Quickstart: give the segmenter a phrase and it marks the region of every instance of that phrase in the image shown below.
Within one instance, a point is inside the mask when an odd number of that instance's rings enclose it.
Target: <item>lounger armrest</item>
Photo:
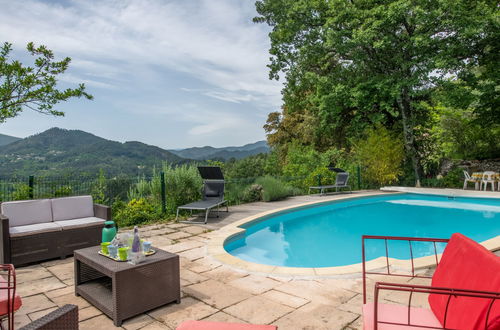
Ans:
[[[374,301],[373,305],[374,309],[374,322],[378,322],[378,303],[380,291],[385,291],[408,292],[408,296],[409,298],[407,306],[407,315],[410,315],[411,311],[411,304],[414,293],[429,294],[434,294],[457,297],[468,297],[473,298],[486,299],[490,301],[489,306],[490,310],[494,303],[498,303],[497,300],[500,301],[500,292],[494,292],[474,290],[468,290],[452,288],[448,288],[428,286],[420,285],[404,284],[381,282],[375,282]],[[402,323],[395,323],[396,325],[420,327],[419,325],[410,323],[409,322]],[[446,309],[444,317],[445,321],[447,317],[446,313],[448,310]],[[446,329],[446,324],[443,324],[443,329]],[[488,319],[486,319],[486,324],[488,324]]]
[[[94,216],[99,218],[107,220],[111,220],[112,218],[112,216],[111,207],[105,205],[99,204],[94,204]]]
[[[0,263],[4,264],[8,264],[11,263],[10,242],[9,219],[5,215],[1,214],[0,215]]]
[[[78,307],[75,305],[67,304],[56,310],[44,316],[21,328],[20,330],[54,330],[58,329],[73,330],[79,330],[78,317]]]

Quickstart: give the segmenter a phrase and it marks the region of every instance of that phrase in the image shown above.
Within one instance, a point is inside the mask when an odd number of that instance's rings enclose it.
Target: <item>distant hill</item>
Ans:
[[[0,146],[6,145],[16,141],[21,140],[21,138],[11,136],[2,134],[0,134]]]
[[[202,147],[196,147],[179,150],[168,150],[180,157],[198,160],[216,159],[220,159],[227,160],[231,158],[239,159],[254,155],[261,153],[265,153],[269,152],[269,148],[266,141],[260,141],[253,143],[238,147],[230,147],[216,148],[208,146]]]
[[[0,147],[0,176],[23,175],[57,175],[74,173],[79,174],[97,174],[101,168],[109,175],[113,175],[122,173],[136,175],[140,173],[150,174],[154,166],[159,166],[164,160],[174,163],[180,163],[188,161],[161,148],[134,141],[122,143],[105,139],[80,130],[68,130],[57,128],[53,128],[46,131]]]

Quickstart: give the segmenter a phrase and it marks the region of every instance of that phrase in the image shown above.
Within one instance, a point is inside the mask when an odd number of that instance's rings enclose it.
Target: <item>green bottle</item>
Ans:
[[[111,221],[106,221],[102,230],[102,242],[111,242],[114,238],[115,237],[117,232],[117,228],[115,222],[110,220]]]

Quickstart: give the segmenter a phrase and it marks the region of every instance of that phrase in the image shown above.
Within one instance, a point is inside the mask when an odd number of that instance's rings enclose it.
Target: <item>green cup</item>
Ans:
[[[128,247],[122,247],[118,248],[118,255],[119,259],[123,261],[127,260],[128,254]]]
[[[111,243],[109,242],[104,242],[102,243],[101,244],[101,250],[103,254],[107,255],[109,254],[108,247]]]

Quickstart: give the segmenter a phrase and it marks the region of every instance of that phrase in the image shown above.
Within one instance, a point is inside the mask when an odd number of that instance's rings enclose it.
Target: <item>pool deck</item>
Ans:
[[[268,203],[259,202],[230,207],[230,213],[221,213],[221,218],[210,218],[207,225],[176,223],[155,224],[141,228],[141,235],[152,241],[154,246],[180,255],[182,300],[180,304],[172,303],[125,321],[121,328],[116,328],[110,319],[83,299],[74,295],[73,258],[49,261],[26,267],[17,268],[18,291],[23,300],[23,307],[15,314],[16,328],[42,316],[62,305],[69,303],[79,305],[80,329],[142,329],[146,330],[173,329],[184,320],[200,320],[265,324],[275,324],[281,329],[344,329],[349,330],[362,329],[361,307],[362,303],[362,281],[359,277],[341,278],[282,276],[246,271],[222,263],[209,255],[207,250],[214,238],[218,237],[224,226],[261,213],[312,202],[333,200],[343,198],[346,194],[322,196],[299,196],[276,202]],[[374,281],[408,282],[409,278],[399,278],[380,276],[368,279],[367,291],[371,297]],[[383,295],[382,300],[405,305],[407,297],[397,293]],[[414,297],[415,306],[427,307],[427,300],[423,297]],[[429,284],[426,279],[412,279],[410,283]],[[360,196],[369,192],[356,192],[349,196]]]

